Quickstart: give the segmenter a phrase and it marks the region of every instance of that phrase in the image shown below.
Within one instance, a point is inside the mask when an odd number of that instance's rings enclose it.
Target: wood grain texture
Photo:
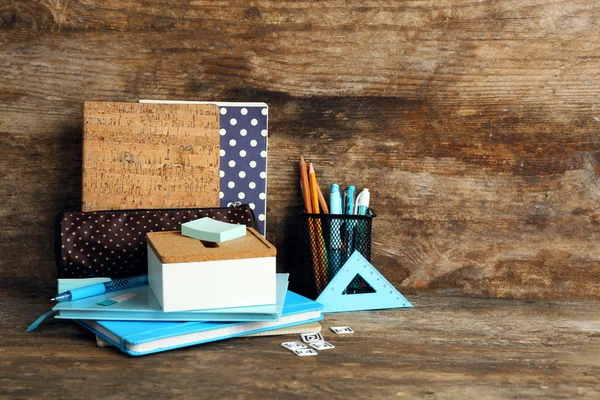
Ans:
[[[299,335],[272,337],[238,338],[137,358],[126,356],[114,348],[97,348],[93,334],[69,321],[49,320],[33,333],[25,332],[27,325],[49,307],[39,295],[52,294],[52,288],[26,286],[36,290],[36,296],[22,296],[22,285],[6,282],[0,286],[0,396],[8,398],[259,398],[354,398],[358,399],[391,398],[479,399],[535,399],[596,398],[600,397],[599,324],[600,313],[596,303],[489,299],[421,295],[408,297],[416,309],[330,314],[322,323],[324,337],[336,346],[334,350],[321,351],[317,357],[297,357],[280,346],[281,342],[299,339]],[[352,335],[335,335],[328,328],[345,325],[352,327],[356,333]]]
[[[84,105],[83,120],[82,212],[105,210],[219,207],[219,112],[216,105],[155,105],[115,102],[86,101]]]
[[[300,153],[315,163],[323,189],[331,181],[369,187],[376,218],[373,229],[373,263],[403,292],[450,289],[471,295],[532,298],[600,297],[600,213],[600,135],[600,68],[599,4],[582,0],[547,2],[535,0],[348,1],[327,3],[264,1],[250,3],[194,1],[171,4],[155,1],[26,1],[0,2],[0,170],[1,276],[15,275],[43,281],[52,280],[52,218],[59,210],[80,204],[81,105],[86,98],[133,102],[141,98],[196,100],[264,101],[269,104],[268,238],[279,248],[280,268],[291,268],[298,259],[298,227],[294,218],[302,209],[296,162]],[[39,243],[34,251],[24,252],[15,243]]]

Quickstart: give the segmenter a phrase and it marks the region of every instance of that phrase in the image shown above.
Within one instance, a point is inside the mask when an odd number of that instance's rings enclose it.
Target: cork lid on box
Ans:
[[[157,257],[163,264],[208,261],[242,259],[249,258],[272,257],[276,256],[276,248],[255,230],[251,228],[247,228],[245,236],[240,238],[220,243],[203,243],[202,241],[182,235],[180,231],[162,232],[151,232],[147,233],[147,241]]]

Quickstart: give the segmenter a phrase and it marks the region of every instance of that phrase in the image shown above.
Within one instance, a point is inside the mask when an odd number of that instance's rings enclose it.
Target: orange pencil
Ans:
[[[309,165],[309,171],[310,191],[313,213],[320,214],[318,195],[316,176],[314,168],[312,162]]]
[[[328,206],[321,189],[316,178],[316,172],[315,174],[315,182],[314,186],[316,187],[318,196],[318,201],[320,209],[325,214],[329,214],[329,210]],[[313,173],[314,171],[314,165],[313,167]],[[314,210],[314,205],[313,208]]]
[[[317,182],[317,184],[318,197],[319,201],[320,207],[324,214],[329,214],[329,210],[328,206],[321,189]]]
[[[321,220],[316,218],[311,229],[315,229],[315,239],[317,243],[312,242],[314,249],[317,253],[316,255],[317,263],[315,267],[315,281],[317,289],[319,293],[323,290],[327,283],[327,252],[324,241]],[[313,209],[313,213],[320,213],[319,205],[318,186],[316,178],[316,174],[312,163],[309,163],[309,174],[311,200]]]
[[[321,280],[321,269],[320,265],[321,263],[318,250],[317,238],[309,232],[315,232],[316,228],[314,224],[318,221],[314,221],[311,217],[308,217],[307,222],[308,226],[311,251],[312,262],[314,270],[314,279],[317,293],[320,293],[324,287]],[[310,191],[310,187],[308,175],[308,167],[302,155],[299,164],[301,177],[300,182],[303,198],[305,210],[306,213],[312,213],[312,209]]]
[[[310,195],[310,189],[308,176],[307,171],[307,165],[302,155],[299,162],[301,182],[301,187],[304,203],[305,211],[308,213],[312,213],[312,209]]]

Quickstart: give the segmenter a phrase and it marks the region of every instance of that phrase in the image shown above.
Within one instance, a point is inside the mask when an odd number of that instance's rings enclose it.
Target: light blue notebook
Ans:
[[[323,319],[321,312],[323,307],[320,303],[308,299],[288,290],[281,318],[276,322],[144,322],[75,320],[81,325],[115,346],[125,353],[136,356],[165,351],[177,348],[215,341],[302,324],[319,321]]]
[[[70,302],[60,302],[52,309],[59,312],[55,318],[64,319],[103,320],[136,321],[277,321],[281,314],[287,290],[289,274],[277,274],[276,281],[276,305],[266,305],[192,311],[172,312],[163,312],[149,286],[144,286],[117,291]],[[102,306],[97,303],[130,293],[137,294],[137,296],[109,306]]]

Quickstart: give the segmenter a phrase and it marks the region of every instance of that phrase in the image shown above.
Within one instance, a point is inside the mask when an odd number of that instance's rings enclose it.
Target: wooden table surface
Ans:
[[[423,294],[409,297],[415,309],[331,314],[323,321],[323,335],[337,347],[313,357],[297,357],[280,347],[280,342],[292,340],[297,336],[239,338],[142,357],[129,357],[112,348],[97,348],[93,335],[70,321],[48,320],[32,334],[24,330],[35,318],[50,307],[43,296],[52,294],[52,287],[31,288],[23,295],[25,284],[0,284],[0,398],[131,398],[135,397],[222,398],[408,398],[457,399],[512,398],[600,398],[600,310],[595,302],[551,302],[497,299],[479,299],[446,295]],[[329,331],[330,326],[349,325],[357,332],[353,335],[339,336]]]

